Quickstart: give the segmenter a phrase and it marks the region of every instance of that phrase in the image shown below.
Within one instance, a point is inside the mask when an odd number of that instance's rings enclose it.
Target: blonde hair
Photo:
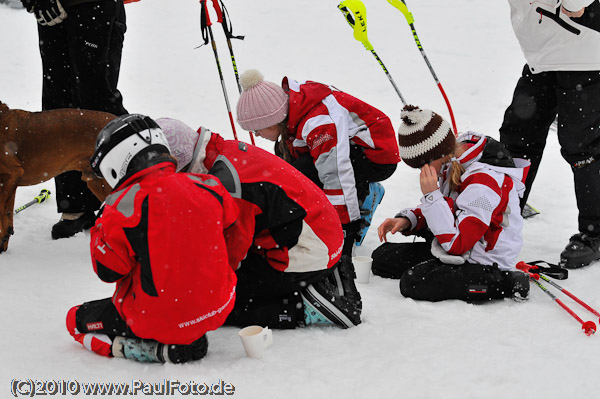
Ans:
[[[462,183],[462,175],[465,171],[465,169],[458,159],[456,159],[455,154],[462,154],[462,143],[456,142],[455,148],[452,154],[449,154],[451,165],[449,174],[447,178],[449,185],[451,191],[458,191]]]
[[[448,176],[449,186],[451,191],[458,191],[461,185],[462,181],[461,179],[462,175],[465,171],[465,169],[461,163],[457,160],[453,158],[452,161],[452,165],[450,169],[450,175]]]

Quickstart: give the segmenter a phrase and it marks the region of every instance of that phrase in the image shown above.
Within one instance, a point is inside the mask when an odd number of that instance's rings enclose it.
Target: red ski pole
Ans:
[[[519,262],[517,265],[518,269],[523,271],[529,275],[531,281],[535,283],[541,290],[549,296],[560,306],[566,311],[581,324],[585,334],[589,336],[596,332],[596,324],[592,321],[584,321],[571,309],[563,302],[559,299],[552,293],[543,285],[539,282],[540,274],[530,272],[528,268],[535,268],[535,266],[528,265],[523,262]]]
[[[211,23],[206,2],[206,0],[200,0],[201,6],[201,27],[203,34],[204,41],[206,45],[208,42],[208,38],[205,33],[207,31],[209,35],[215,58],[223,92],[230,121],[232,128],[234,139],[238,140],[234,122],[228,97],[224,79],[221,68],[218,54],[215,40],[212,32]]]
[[[233,36],[232,32],[232,28],[230,24],[227,19],[228,12],[223,3],[221,1],[222,7],[219,3],[219,0],[212,0],[213,6],[217,14],[217,22],[221,24],[223,28],[226,38],[229,50],[235,77],[239,93],[242,94],[242,89],[240,84],[238,70],[234,55],[232,46],[231,39],[232,38],[243,40],[244,36]],[[250,137],[252,146],[256,144],[254,139],[253,132],[249,132]],[[224,16],[223,10],[226,12]]]
[[[538,276],[548,283],[568,296],[587,310],[596,316],[600,318],[600,313],[563,287],[551,280],[547,277],[542,274]],[[530,272],[530,270],[534,270],[539,269],[538,266],[530,265],[524,262],[519,262],[516,267],[521,270]]]

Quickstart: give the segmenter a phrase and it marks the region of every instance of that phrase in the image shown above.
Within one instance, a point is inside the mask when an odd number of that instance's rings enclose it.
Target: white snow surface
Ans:
[[[528,301],[503,300],[477,305],[456,301],[437,303],[418,302],[399,295],[398,281],[372,277],[370,283],[358,285],[364,304],[362,324],[350,330],[320,327],[274,332],[274,343],[260,361],[246,358],[235,327],[224,327],[209,333],[209,354],[201,361],[183,365],[142,364],[124,359],[109,359],[93,354],[74,341],[65,329],[65,313],[75,304],[111,296],[114,286],[101,282],[93,272],[89,254],[89,233],[81,233],[70,239],[52,240],[49,231],[58,218],[54,198],[16,214],[8,252],[0,254],[0,333],[3,343],[0,365],[0,397],[9,398],[12,379],[76,380],[80,382],[157,382],[171,380],[213,383],[221,379],[234,385],[236,398],[553,398],[598,397],[600,337],[584,335],[578,322],[535,286]],[[398,128],[401,102],[374,57],[355,40],[335,1],[226,0],[235,34],[246,35],[245,41],[232,41],[239,70],[258,68],[268,80],[278,82],[286,75],[298,80],[309,79],[331,84],[385,111]],[[181,119],[195,128],[202,125],[233,139],[212,49],[201,45],[198,2],[185,0],[144,0],[126,6],[127,28],[119,86],[128,112]],[[497,138],[503,114],[525,61],[510,26],[508,2],[427,0],[408,2],[421,42],[450,99],[460,131],[471,130]],[[522,261],[542,259],[556,263],[571,234],[577,232],[577,215],[571,171],[560,155],[556,134],[552,133],[529,201],[543,213],[525,221]],[[416,46],[403,15],[384,1],[366,1],[369,39],[408,102],[437,111],[449,120],[447,108]],[[1,5],[0,10],[0,99],[11,107],[34,111],[41,110],[41,65],[37,44],[36,22],[33,15]],[[384,183],[386,194],[374,218],[375,227],[404,207],[417,204],[420,197],[418,172],[401,163],[393,176]],[[596,309],[600,308],[600,267],[596,265],[570,272],[569,280],[558,282]],[[216,23],[213,27],[233,113],[238,95],[223,30]],[[16,205],[23,205],[45,188],[55,191],[52,180],[17,190]],[[373,227],[357,254],[368,255],[380,244]],[[591,313],[554,291],[585,320],[598,321]],[[273,144],[259,138],[256,144],[271,151]],[[250,136],[238,126],[238,138],[248,142]],[[394,236],[391,241],[411,240]]]

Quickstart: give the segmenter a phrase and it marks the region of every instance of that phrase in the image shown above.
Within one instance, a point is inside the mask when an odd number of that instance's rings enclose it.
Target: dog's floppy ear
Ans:
[[[1,101],[0,102],[0,113],[4,112],[9,110],[9,107]]]

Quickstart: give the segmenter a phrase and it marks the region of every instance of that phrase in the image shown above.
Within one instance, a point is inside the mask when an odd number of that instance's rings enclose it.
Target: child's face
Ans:
[[[275,142],[278,138],[280,133],[278,125],[274,125],[263,129],[260,129],[255,131],[255,135],[258,137],[262,137],[268,140]]]

